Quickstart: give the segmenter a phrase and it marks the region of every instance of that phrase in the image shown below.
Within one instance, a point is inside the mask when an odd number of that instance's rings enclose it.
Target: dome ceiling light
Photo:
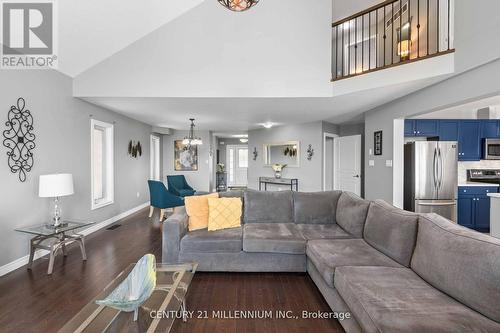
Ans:
[[[242,12],[248,10],[259,2],[259,0],[217,0],[219,3],[228,9],[235,12]]]

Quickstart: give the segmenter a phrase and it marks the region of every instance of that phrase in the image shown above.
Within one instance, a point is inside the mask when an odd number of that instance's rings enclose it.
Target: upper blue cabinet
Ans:
[[[405,121],[405,137],[416,137],[420,136],[427,137],[439,137],[439,141],[458,141],[458,159],[461,161],[477,161],[481,159],[482,145],[483,139],[488,138],[500,138],[500,120],[463,120],[443,119],[439,120],[417,119],[409,119]]]
[[[425,120],[415,119],[417,120],[409,119],[405,119],[405,136],[410,137],[431,137],[438,136],[439,132],[439,120]]]
[[[481,138],[499,138],[500,136],[500,121],[498,120],[481,120]]]
[[[480,122],[473,120],[463,120],[459,122],[459,141],[458,139],[459,147],[458,151],[459,153],[458,159],[461,161],[477,161],[481,159],[481,155]]]

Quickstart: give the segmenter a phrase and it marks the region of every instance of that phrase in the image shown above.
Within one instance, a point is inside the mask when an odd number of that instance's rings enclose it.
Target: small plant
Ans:
[[[222,163],[218,163],[216,167],[216,169],[218,173],[222,173],[225,172],[225,165]]]
[[[275,178],[281,178],[281,174],[283,169],[288,165],[286,164],[282,164],[276,163],[271,166],[275,173]]]

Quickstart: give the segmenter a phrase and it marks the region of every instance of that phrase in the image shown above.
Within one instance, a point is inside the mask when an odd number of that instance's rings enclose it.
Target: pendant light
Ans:
[[[260,1],[258,0],[218,0],[219,3],[228,9],[232,11],[239,12],[245,11],[249,9],[255,5]]]
[[[195,119],[194,118],[190,118],[191,123],[190,126],[189,134],[183,139],[182,143],[187,146],[200,145],[204,144],[203,143],[200,137],[195,137],[194,128],[195,126],[194,121]]]

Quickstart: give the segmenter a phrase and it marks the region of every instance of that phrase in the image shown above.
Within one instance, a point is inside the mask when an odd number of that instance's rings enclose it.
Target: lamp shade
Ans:
[[[41,175],[39,178],[39,197],[58,197],[70,195],[74,194],[73,179],[72,174],[51,174],[49,175]]]

